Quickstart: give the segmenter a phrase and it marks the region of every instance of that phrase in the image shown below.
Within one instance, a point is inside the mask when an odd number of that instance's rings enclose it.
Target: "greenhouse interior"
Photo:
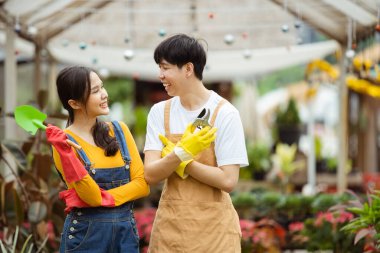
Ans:
[[[304,253],[309,252],[342,253],[380,252],[380,95],[380,0],[187,0],[183,1],[157,0],[0,0],[0,252],[183,252]],[[165,57],[179,52],[169,47],[157,61],[158,45],[178,35],[185,35],[196,40],[208,55],[201,78],[194,77],[202,87],[227,103],[215,111],[207,125],[216,129],[215,140],[207,143],[215,158],[204,163],[185,148],[186,140],[198,140],[197,152],[207,152],[197,137],[206,130],[186,132],[178,143],[165,143],[160,136],[162,148],[150,150],[151,134],[163,128],[152,116],[167,99],[175,109],[175,97],[189,111],[182,99],[190,97],[178,90],[194,91],[169,85],[164,80],[172,78],[165,66],[181,71],[189,66],[196,72],[193,62],[177,63]],[[134,161],[139,161],[145,193],[119,192],[116,197],[96,181],[95,170],[88,170],[80,152],[87,149],[72,142],[67,131],[76,133],[73,113],[77,116],[77,101],[87,113],[100,113],[95,125],[113,121],[122,122],[122,131],[134,140],[132,151],[126,137],[127,149],[133,158],[127,179],[113,188],[121,189],[134,181]],[[85,245],[107,243],[106,229],[90,232],[103,240],[91,243],[92,236],[79,236],[81,226],[67,224],[76,212],[82,211],[91,216],[95,210],[121,210],[128,207],[130,230],[116,233],[116,242],[124,236],[134,235],[134,250],[117,246],[113,250],[99,247],[96,251]],[[171,187],[189,187],[189,183],[215,191],[232,203],[231,212],[236,215],[236,231],[227,225],[229,210],[221,212],[216,220],[200,211],[188,220],[167,198]],[[223,122],[217,118],[227,105],[239,114],[245,147],[242,161],[223,163],[218,150],[223,136]],[[72,66],[89,70],[85,82],[88,101],[70,97],[66,106],[61,101],[64,91],[57,91],[63,73]],[[237,175],[232,188],[227,190],[216,183],[208,183],[196,173],[198,165],[209,166],[209,174]],[[101,105],[96,112],[87,108],[93,95],[94,74],[107,92],[106,106]],[[65,160],[52,140],[50,129],[66,133],[64,143],[74,155]],[[173,158],[178,159],[170,173],[153,181],[151,175],[155,164]],[[216,245],[221,237],[236,235],[240,243],[217,250],[212,244],[205,246],[208,234],[212,234]],[[78,163],[85,175],[71,183],[65,167],[65,161]],[[95,206],[87,201],[92,193],[83,188],[87,179],[96,185],[101,202]],[[188,207],[218,209],[217,203],[182,200]],[[109,130],[118,150],[123,151],[123,146],[108,123],[103,125]],[[103,148],[95,138],[97,128],[91,128],[93,135],[87,144]],[[207,217],[210,229],[197,227],[198,221]],[[178,148],[191,157],[189,165],[178,153]],[[171,211],[169,221],[160,226],[164,213]],[[232,128],[231,139],[238,139],[239,131]],[[176,171],[184,163],[185,178]],[[165,244],[165,235],[179,235]],[[69,193],[77,199],[73,207],[69,202]],[[100,154],[112,160],[105,149]],[[162,108],[162,122],[167,121]],[[127,199],[119,206],[119,198]],[[198,237],[189,230],[198,232]]]

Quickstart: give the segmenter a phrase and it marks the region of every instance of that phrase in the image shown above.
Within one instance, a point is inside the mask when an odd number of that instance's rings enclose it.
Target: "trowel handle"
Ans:
[[[39,129],[46,130],[46,126],[41,122],[38,120],[32,120],[32,122],[35,126],[39,128]]]

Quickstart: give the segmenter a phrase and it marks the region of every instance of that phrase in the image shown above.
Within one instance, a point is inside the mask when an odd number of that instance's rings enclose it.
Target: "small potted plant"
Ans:
[[[303,128],[300,118],[299,113],[295,98],[290,98],[286,109],[280,108],[276,111],[275,120],[275,125],[276,123],[275,129],[277,130],[275,133],[279,142],[285,143],[290,145],[294,143],[298,144],[299,139],[301,135]]]
[[[252,143],[248,145],[247,146],[247,152],[248,156],[249,164],[248,168],[251,173],[251,177],[255,180],[260,181],[265,179],[265,177],[266,173],[270,170],[271,166],[271,153],[269,145],[265,144],[264,142],[258,141],[259,142]]]

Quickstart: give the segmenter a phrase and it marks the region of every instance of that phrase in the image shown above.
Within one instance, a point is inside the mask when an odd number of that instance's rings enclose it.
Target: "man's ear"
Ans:
[[[186,64],[185,67],[186,73],[186,77],[189,77],[193,74],[194,70],[194,65],[190,62]]]
[[[68,101],[68,103],[72,109],[80,109],[81,107],[80,108],[80,103],[75,100],[71,99]]]

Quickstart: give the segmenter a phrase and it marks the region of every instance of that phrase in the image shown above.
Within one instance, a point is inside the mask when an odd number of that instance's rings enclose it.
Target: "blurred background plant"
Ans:
[[[251,174],[251,178],[257,180],[264,180],[265,178],[266,173],[271,169],[271,153],[270,146],[266,143],[262,141],[258,141],[253,143],[249,143],[247,146],[247,153],[249,162],[249,166],[245,169],[249,170]]]
[[[145,208],[137,210],[136,210],[134,214],[139,235],[140,239],[140,252],[142,253],[146,253],[148,250],[149,243],[150,239],[150,236],[156,212],[156,208]]]
[[[58,249],[60,240],[60,234],[62,230],[64,218],[64,203],[58,199],[58,192],[64,189],[63,185],[60,178],[53,165],[51,157],[51,150],[44,137],[44,133],[39,132],[35,136],[31,136],[25,141],[0,140],[0,239],[2,242],[2,252],[19,252],[23,250],[30,252],[54,252]],[[38,98],[38,104],[41,111],[46,103],[46,92],[40,92]],[[63,119],[50,117],[50,121]]]
[[[355,198],[343,206],[346,210],[348,212],[356,218],[350,220],[341,230],[349,236],[355,236],[354,244],[365,244],[365,253],[376,252],[380,252],[380,192],[375,190],[369,192],[366,198],[362,198],[358,195],[351,191],[349,191]]]
[[[279,184],[282,192],[288,193],[291,191],[290,178],[296,171],[305,167],[305,160],[302,159],[296,160],[297,148],[296,144],[289,145],[284,143],[280,143],[276,145],[275,152],[272,156],[272,162],[273,166],[271,170],[268,175],[268,179],[275,184]]]

